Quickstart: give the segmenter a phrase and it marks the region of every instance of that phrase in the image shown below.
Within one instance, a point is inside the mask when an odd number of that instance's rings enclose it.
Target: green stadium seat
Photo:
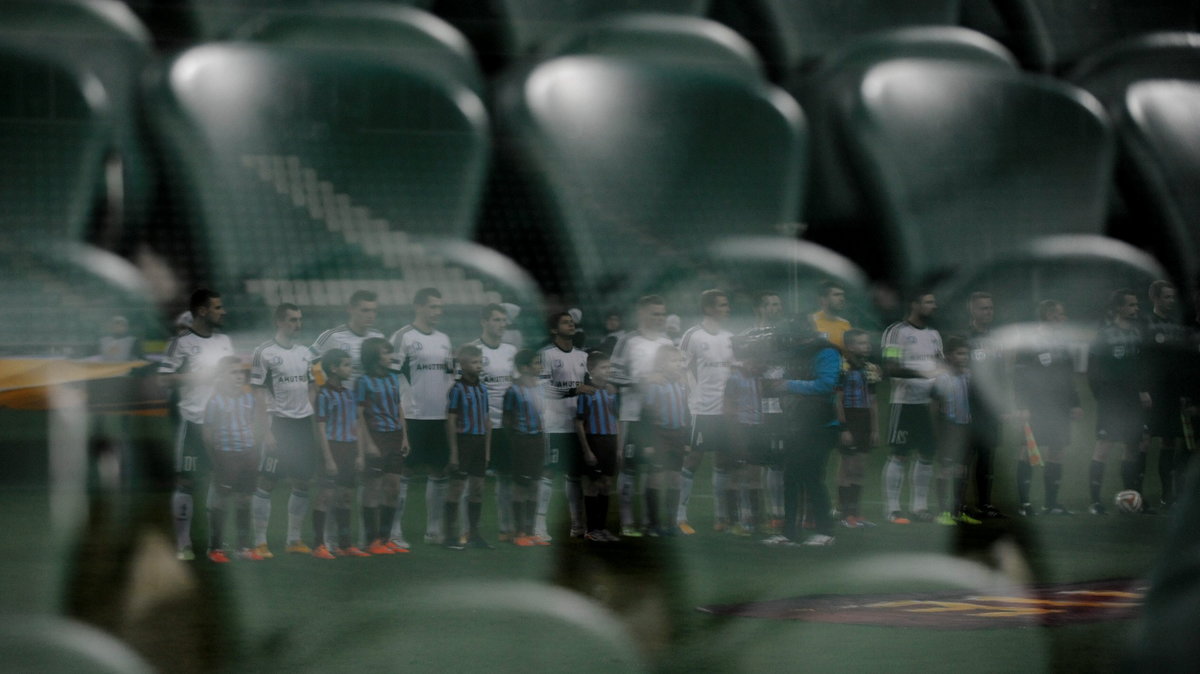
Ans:
[[[274,14],[291,14],[299,12],[322,11],[340,5],[362,5],[373,4],[367,0],[128,0],[131,7],[141,15],[159,40],[174,48],[190,46],[200,42],[229,39],[234,32],[257,17]],[[434,0],[383,0],[374,4],[406,5],[427,9]]]
[[[613,55],[571,55],[550,59],[512,73],[499,85],[498,124],[518,174],[529,182],[506,196],[529,196],[543,221],[533,225],[558,246],[544,262],[571,280],[571,289],[584,304],[595,304],[601,292],[619,294],[633,272],[669,260],[732,232],[770,236],[800,213],[806,137],[803,114],[793,100],[777,88],[730,74],[726,68],[702,68]],[[524,263],[518,251],[497,247]]]
[[[1144,243],[1168,266],[1181,283],[1193,283],[1200,271],[1200,161],[1200,82],[1175,80],[1147,80],[1129,86],[1118,120],[1118,129],[1125,160],[1122,175],[1133,211],[1147,214],[1142,224],[1151,223],[1149,240]]]
[[[499,0],[485,3],[474,0],[435,0],[432,11],[448,20],[470,38],[482,60],[485,71],[490,74],[519,59],[532,54],[543,44],[583,24],[617,13],[658,13],[701,17],[705,15],[712,0],[570,0]]]
[[[276,279],[401,278],[415,243],[428,238],[464,239],[473,228],[489,152],[488,117],[481,101],[466,85],[377,56],[232,42],[194,48],[176,58],[155,91],[156,115],[169,165],[197,243],[210,263],[200,277],[229,293],[244,292],[250,279]]]
[[[581,54],[615,56],[647,61],[658,60],[664,63],[724,70],[752,81],[760,81],[764,74],[762,63],[753,47],[734,31],[718,23],[698,17],[666,14],[632,13],[602,18],[552,38],[538,50],[542,58]]]
[[[982,34],[959,27],[933,26],[889,30],[860,37],[827,56],[815,71],[795,74],[789,79],[788,88],[802,105],[810,122],[812,150],[805,219],[809,226],[806,237],[848,253],[875,274],[886,267],[882,250],[864,249],[862,239],[871,237],[869,213],[865,212],[861,191],[852,169],[846,162],[844,131],[839,127],[836,103],[837,95],[851,88],[872,66],[898,59],[926,59],[934,61],[966,63],[1006,71],[1016,71],[1017,65],[1011,54],[998,43]]]
[[[260,15],[233,33],[233,39],[304,48],[330,48],[364,52],[394,58],[407,68],[423,68],[440,77],[463,83],[482,96],[484,84],[472,47],[456,29],[432,14],[417,8],[401,5],[348,3],[327,5],[296,12],[275,12]]]
[[[809,68],[817,61],[857,36],[893,28],[917,26],[953,26],[959,23],[961,0],[908,0],[901,2],[881,0],[715,0],[711,15],[739,31],[759,50],[767,64],[772,80],[783,81],[792,73]]]
[[[640,296],[657,293],[665,298],[669,311],[683,315],[692,315],[701,292],[710,288],[720,288],[728,294],[731,303],[739,313],[746,315],[754,304],[757,293],[767,291],[778,293],[788,315],[812,310],[822,281],[833,280],[842,284],[847,293],[852,311],[847,317],[855,327],[878,330],[885,327],[872,308],[868,277],[853,261],[824,247],[794,237],[776,236],[731,236],[713,241],[688,256],[659,265],[638,270],[635,282],[625,296],[608,298],[611,306],[632,306]]]
[[[848,156],[863,183],[867,206],[882,228],[880,244],[893,253],[894,264],[889,275],[905,283],[918,283],[937,275],[989,259],[1008,247],[1023,245],[1038,236],[1053,234],[1096,234],[1103,233],[1115,152],[1110,126],[1097,101],[1085,92],[1064,84],[1000,68],[917,59],[903,59],[877,65],[837,93],[837,115],[845,133]]]
[[[154,187],[144,142],[138,105],[140,77],[153,59],[150,35],[127,6],[115,0],[12,0],[0,3],[0,40],[44,54],[73,70],[86,71],[96,76],[105,90],[113,122],[109,161],[120,170],[120,180],[108,178],[98,185],[99,195],[107,200],[104,219],[95,241],[107,248],[119,248],[143,225]]]
[[[1165,32],[1139,35],[1121,40],[1086,56],[1064,74],[1064,79],[1088,91],[1099,99],[1112,114],[1123,106],[1128,88],[1136,82],[1151,79],[1172,79],[1200,81],[1200,33],[1186,32]]]
[[[10,616],[0,621],[0,649],[4,654],[4,669],[14,672],[37,672],[47,674],[70,674],[83,671],[99,674],[149,674],[155,670],[127,646],[107,633],[88,625],[67,619],[46,617]]]
[[[1107,236],[1086,234],[1039,237],[1008,249],[988,260],[943,278],[934,288],[943,313],[963,312],[972,291],[984,291],[993,295],[996,309],[995,324],[1002,325],[1027,323],[1036,320],[1036,304],[1045,299],[1054,299],[1064,303],[1069,319],[1083,331],[1105,321],[1109,291],[1124,287],[1144,289],[1167,273],[1162,265],[1144,250]]]
[[[1073,0],[991,0],[987,2],[976,1],[965,3],[964,24],[989,33],[1010,48],[1026,68],[1037,72],[1062,73],[1091,53],[1124,38],[1146,33],[1166,31],[1196,31],[1200,26],[1200,7],[1191,0],[1092,0],[1088,2]]]
[[[5,160],[0,173],[0,220],[10,243],[37,248],[60,241],[83,240],[104,178],[105,161],[112,136],[111,110],[104,88],[95,75],[70,67],[49,55],[0,39],[0,151]]]

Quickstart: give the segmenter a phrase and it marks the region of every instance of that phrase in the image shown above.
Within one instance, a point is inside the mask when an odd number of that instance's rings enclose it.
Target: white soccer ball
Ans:
[[[1143,499],[1140,493],[1134,490],[1125,490],[1116,494],[1114,499],[1116,507],[1122,511],[1132,513],[1140,512],[1143,508]]]

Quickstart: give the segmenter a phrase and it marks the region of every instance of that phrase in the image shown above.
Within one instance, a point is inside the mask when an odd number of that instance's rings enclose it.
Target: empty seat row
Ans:
[[[303,30],[274,32],[268,20],[246,30],[268,41],[202,45],[173,58],[150,88],[148,110],[171,206],[193,233],[188,245],[211,263],[195,277],[243,288],[248,280],[386,275],[405,268],[406,250],[424,237],[486,240],[539,274],[549,270],[570,294],[593,302],[631,289],[661,261],[683,261],[724,235],[778,236],[796,222],[811,220],[806,236],[834,247],[875,273],[912,283],[956,266],[978,262],[1041,234],[1104,233],[1115,145],[1107,115],[1092,97],[1068,85],[1019,71],[1007,50],[985,37],[960,28],[912,29],[852,42],[789,94],[766,81],[754,51],[725,27],[698,19],[621,17],[561,38],[542,56],[496,79],[491,121],[477,80],[471,77],[462,43],[436,37],[446,26],[413,8],[403,8],[412,35],[428,24],[418,56],[309,44]],[[1164,228],[1167,241],[1188,240],[1187,218]],[[87,197],[67,200],[77,211],[59,222],[81,223]],[[99,103],[87,116],[101,127],[114,121]],[[93,173],[74,182],[83,194],[101,178],[90,159]],[[62,205],[26,188],[27,203]],[[177,222],[159,221],[168,238],[179,238]],[[1172,260],[1174,271],[1194,271],[1194,260]],[[346,13],[352,30],[367,29],[360,17]],[[82,76],[75,83],[80,93],[96,89]],[[852,207],[840,226],[839,201]],[[1162,201],[1175,192],[1147,191]]]

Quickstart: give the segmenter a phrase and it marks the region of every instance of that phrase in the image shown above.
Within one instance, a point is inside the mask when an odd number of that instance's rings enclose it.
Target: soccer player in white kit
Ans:
[[[688,505],[696,472],[706,451],[716,451],[713,481],[715,504],[715,531],[726,531],[731,520],[730,506],[737,503],[731,478],[735,467],[728,462],[733,448],[728,437],[727,421],[724,415],[724,389],[731,372],[732,360],[732,333],[722,327],[731,312],[728,296],[722,290],[710,289],[701,293],[702,322],[684,332],[679,347],[688,360],[688,406],[692,417],[691,452],[686,457],[682,473],[682,486],[676,524],[682,533],[692,535],[695,531],[688,521]]]
[[[643,398],[641,388],[654,370],[655,358],[660,346],[673,344],[665,331],[667,312],[665,300],[659,295],[646,295],[636,302],[636,329],[622,334],[613,348],[611,382],[617,385],[620,391],[619,406],[619,421],[622,426],[620,434],[624,441],[618,479],[619,509],[623,536],[637,537],[642,535],[634,518],[634,496],[637,491],[637,479],[642,463],[639,449],[653,444],[653,426],[642,420]]]
[[[235,355],[229,336],[216,332],[223,326],[225,311],[220,294],[208,289],[197,289],[190,297],[189,308],[194,317],[191,327],[171,340],[158,370],[163,386],[178,387],[180,395],[178,406],[180,417],[175,449],[176,463],[176,486],[172,499],[172,508],[178,558],[182,560],[194,560],[191,538],[191,524],[194,510],[193,495],[201,475],[207,468],[207,454],[203,440],[203,426],[207,404],[214,391],[218,363],[225,357]]]
[[[453,383],[453,353],[449,337],[436,329],[444,310],[442,294],[435,288],[428,287],[418,290],[413,299],[414,319],[389,337],[394,349],[394,366],[409,383],[402,400],[411,451],[404,466],[391,533],[392,540],[405,547],[402,522],[406,504],[408,488],[415,468],[427,472],[426,491],[426,529],[424,539],[427,544],[441,545],[446,537],[455,533],[442,531],[445,498],[448,482],[446,470],[450,459],[450,449],[446,430],[447,394]]]
[[[355,291],[349,299],[347,310],[347,322],[321,333],[311,348],[318,362],[323,354],[332,349],[340,349],[351,356],[352,376],[343,384],[351,390],[355,390],[357,380],[363,373],[363,368],[361,355],[363,342],[372,337],[384,338],[383,333],[374,327],[378,314],[378,295],[372,291],[361,289]],[[333,541],[337,540],[336,524],[334,518],[326,518],[326,540]]]
[[[302,312],[296,304],[284,303],[276,307],[273,317],[276,330],[273,338],[262,343],[254,351],[251,362],[250,383],[259,402],[258,409],[265,410],[266,418],[259,421],[264,442],[257,487],[251,501],[256,553],[265,558],[273,558],[267,540],[267,531],[271,514],[271,495],[280,478],[290,481],[291,490],[287,508],[286,552],[310,555],[312,550],[302,541],[302,527],[309,510],[311,484],[321,458],[312,405],[316,390],[312,369],[314,354],[308,346],[299,344],[294,340],[302,328]]]
[[[483,367],[481,378],[489,393],[489,412],[492,424],[491,447],[491,464],[496,473],[496,497],[499,540],[508,541],[516,530],[512,512],[512,488],[511,455],[507,433],[502,431],[503,402],[505,393],[511,385],[514,377],[513,360],[518,349],[515,345],[501,342],[509,324],[509,316],[500,304],[489,304],[481,310],[481,336],[468,344],[478,347],[482,351]]]
[[[930,408],[934,377],[938,374],[943,359],[942,340],[938,331],[928,325],[937,308],[936,298],[931,292],[919,291],[911,297],[906,318],[891,325],[884,331],[882,338],[884,372],[891,377],[891,405],[888,436],[891,453],[884,466],[883,483],[886,516],[893,524],[909,524],[911,520],[900,510],[899,502],[906,460],[914,448],[918,456],[912,467],[911,477],[910,512],[920,521],[933,521],[933,514],[928,508],[928,491],[933,475],[933,462],[936,450]]]
[[[587,353],[574,346],[576,323],[569,313],[561,312],[551,315],[548,325],[552,341],[539,351],[543,365],[543,381],[545,393],[544,419],[547,442],[547,458],[544,472],[538,487],[538,504],[533,537],[535,542],[547,543],[551,540],[546,521],[553,488],[553,476],[556,471],[564,474],[573,537],[581,537],[587,532],[583,520],[582,463],[583,459],[574,424],[577,408],[577,394],[593,392],[593,388],[585,384],[587,372]]]

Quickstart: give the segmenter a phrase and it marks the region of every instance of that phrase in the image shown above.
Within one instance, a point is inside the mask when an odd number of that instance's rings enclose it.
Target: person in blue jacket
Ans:
[[[775,340],[789,356],[783,379],[763,381],[781,398],[782,410],[788,426],[788,432],[783,446],[785,512],[782,534],[763,541],[770,545],[790,546],[796,544],[800,527],[798,520],[802,494],[807,493],[816,531],[798,544],[813,546],[833,545],[833,522],[830,511],[830,497],[825,483],[826,461],[838,438],[839,430],[835,405],[835,392],[841,373],[841,355],[837,348],[811,328],[798,326],[783,328],[775,334]]]

